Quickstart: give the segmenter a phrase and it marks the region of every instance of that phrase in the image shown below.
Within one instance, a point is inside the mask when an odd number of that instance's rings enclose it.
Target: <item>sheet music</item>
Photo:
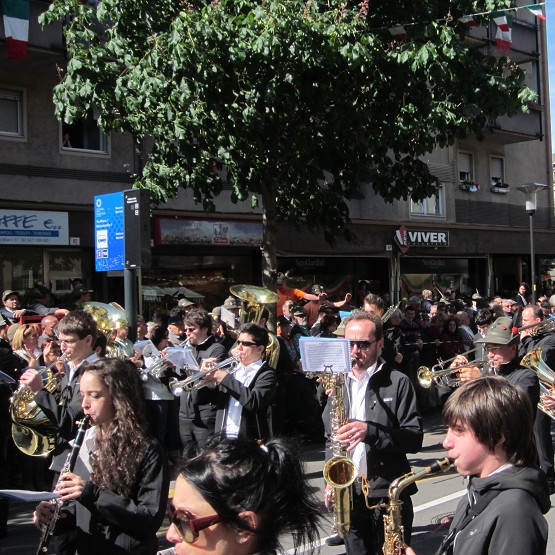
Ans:
[[[165,350],[165,358],[175,365],[176,369],[180,370],[186,367],[197,372],[200,368],[189,347],[182,348],[176,347],[170,347]]]
[[[225,307],[223,305],[221,308],[221,315],[220,317],[222,321],[226,324],[228,328],[235,329],[237,326],[237,322],[235,314]]]
[[[299,344],[303,371],[315,373],[345,373],[349,371],[351,366],[349,342],[347,339],[333,338],[305,337],[301,337]]]

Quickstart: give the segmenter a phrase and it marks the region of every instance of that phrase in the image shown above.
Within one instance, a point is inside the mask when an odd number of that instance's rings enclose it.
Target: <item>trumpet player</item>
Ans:
[[[223,369],[217,369],[203,377],[207,384],[216,384],[218,393],[215,432],[221,433],[228,438],[240,437],[261,440],[268,440],[272,434],[270,406],[277,390],[277,378],[275,369],[263,360],[265,352],[270,340],[268,331],[258,324],[248,323],[241,326],[235,348],[230,353],[240,361],[233,373]],[[216,360],[207,359],[200,370],[208,369]]]
[[[346,377],[343,395],[346,403],[345,410],[348,420],[337,429],[337,438],[341,444],[347,447],[349,456],[356,467],[357,477],[352,490],[353,507],[350,516],[350,529],[345,538],[346,555],[381,555],[384,541],[383,517],[381,509],[369,507],[386,501],[389,484],[397,477],[410,471],[406,453],[417,453],[421,448],[423,436],[421,419],[417,409],[416,395],[409,378],[404,374],[385,365],[380,357],[383,346],[383,327],[380,317],[365,312],[352,315],[347,321],[345,329],[345,338],[350,340],[352,367]],[[413,516],[413,508],[410,496],[418,490],[413,483],[402,493],[402,518],[406,542],[410,544]],[[328,400],[323,416],[327,436],[331,436],[333,395]],[[367,497],[362,488],[362,476],[366,477],[371,489]],[[331,491],[331,486],[327,485],[326,492]],[[328,448],[326,458],[332,454]]]

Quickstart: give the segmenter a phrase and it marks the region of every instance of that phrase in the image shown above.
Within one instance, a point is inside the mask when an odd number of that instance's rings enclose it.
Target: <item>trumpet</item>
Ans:
[[[431,369],[425,366],[419,367],[417,371],[417,378],[421,387],[427,389],[434,385],[438,387],[456,387],[461,384],[457,376],[449,377],[452,374],[458,374],[458,372],[464,368],[475,366],[481,368],[489,365],[489,360],[477,360],[450,368],[442,368],[441,365],[434,365]],[[447,379],[441,379],[447,377]]]
[[[555,319],[549,318],[548,319],[523,326],[517,329],[518,334],[523,331],[530,330],[529,335],[533,336],[546,334],[551,332],[555,330]]]
[[[206,370],[197,371],[185,379],[181,380],[174,378],[170,379],[169,383],[169,387],[172,393],[176,396],[181,396],[183,392],[201,389],[208,384],[202,382],[203,378],[208,374],[218,369],[234,365],[229,371],[230,374],[234,374],[238,367],[238,363],[241,357],[237,355],[228,358],[212,366]]]
[[[139,369],[140,375],[141,380],[146,383],[148,380],[149,376],[156,378],[161,378],[169,367],[169,364],[161,357],[160,357],[147,367]]]

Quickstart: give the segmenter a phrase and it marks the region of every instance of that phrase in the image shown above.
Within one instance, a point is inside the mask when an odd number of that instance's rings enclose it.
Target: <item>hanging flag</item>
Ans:
[[[469,15],[465,16],[458,18],[459,21],[469,27],[473,27],[478,25],[477,21],[475,20],[473,16]]]
[[[545,21],[546,19],[545,15],[543,15],[543,13],[542,8],[540,4],[534,4],[530,5],[523,6],[531,12],[539,19]]]
[[[392,36],[394,40],[399,41],[400,41],[404,40],[406,36],[406,32],[403,26],[395,26],[397,27],[389,28],[388,30]]]
[[[507,51],[512,49],[512,17],[508,15],[504,15],[503,12],[492,12],[490,16],[493,19],[497,26],[496,37],[496,46],[501,50]]]
[[[28,33],[29,27],[29,0],[2,0],[3,18],[7,49],[6,53],[8,58],[19,60],[24,60],[27,56]]]

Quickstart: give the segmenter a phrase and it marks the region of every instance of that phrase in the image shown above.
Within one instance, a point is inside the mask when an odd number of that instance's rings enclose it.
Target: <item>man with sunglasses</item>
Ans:
[[[416,453],[421,449],[423,437],[422,424],[417,408],[415,391],[408,377],[384,364],[380,357],[384,342],[382,320],[373,314],[363,312],[354,314],[346,321],[345,338],[350,340],[352,367],[346,377],[343,394],[345,412],[348,416],[347,422],[336,430],[332,430],[331,424],[332,420],[333,394],[328,400],[323,416],[326,431],[329,438],[326,454],[328,460],[331,456],[331,440],[336,439],[347,449],[347,454],[354,462],[357,472],[357,478],[352,488],[353,504],[350,530],[345,539],[346,555],[381,554],[384,537],[382,509],[369,509],[368,507],[387,502],[388,487],[394,479],[410,471],[406,453]],[[411,497],[417,490],[414,484],[405,489],[401,497],[405,540],[409,545],[412,530],[413,510]],[[368,499],[363,491],[363,476],[371,487]],[[328,484],[325,492],[332,491]]]
[[[208,438],[214,431],[216,416],[215,400],[218,392],[205,387],[200,389],[195,389],[189,392],[184,392],[180,398],[179,417],[179,428],[184,454],[195,445],[203,446]],[[191,351],[200,366],[203,360],[209,359],[220,363],[227,358],[226,349],[212,333],[212,319],[209,313],[204,309],[196,308],[191,310],[184,316],[184,328]]]
[[[271,413],[269,409],[277,387],[276,371],[263,360],[269,341],[268,331],[258,324],[248,323],[240,328],[236,346],[230,353],[240,361],[233,372],[221,369],[214,370],[204,378],[207,383],[217,384],[219,393],[217,407],[215,431],[224,433],[227,438],[243,437],[262,440],[268,439],[271,435]],[[213,361],[207,360],[203,368],[209,368]]]

